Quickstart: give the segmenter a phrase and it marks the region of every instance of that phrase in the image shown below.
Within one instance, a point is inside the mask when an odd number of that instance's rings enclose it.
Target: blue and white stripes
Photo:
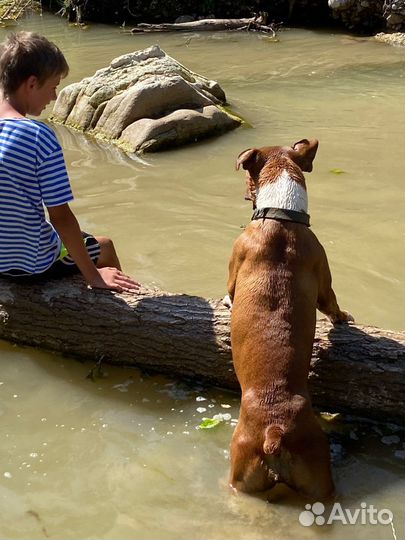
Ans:
[[[0,119],[0,272],[6,272],[11,269],[22,270],[29,273],[42,273],[58,258],[61,244],[57,234],[50,223],[45,220],[44,206],[57,206],[71,201],[73,198],[62,152],[60,145],[53,131],[43,123],[28,119]]]

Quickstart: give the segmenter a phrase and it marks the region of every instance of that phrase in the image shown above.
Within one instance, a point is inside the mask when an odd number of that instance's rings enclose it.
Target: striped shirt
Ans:
[[[71,201],[73,197],[61,148],[54,132],[45,124],[35,120],[25,119],[0,119],[0,273],[13,269],[20,270],[31,274],[44,272],[58,258],[61,245],[61,240],[51,224],[45,218],[44,205],[48,207],[57,206]]]

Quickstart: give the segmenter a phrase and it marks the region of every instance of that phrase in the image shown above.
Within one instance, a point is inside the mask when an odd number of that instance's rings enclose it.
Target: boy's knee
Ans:
[[[100,267],[111,266],[116,268],[121,269],[120,262],[117,255],[113,241],[107,237],[98,237],[97,235],[96,239],[99,243],[100,247],[100,255],[96,266]]]
[[[101,236],[102,237],[97,236],[96,239],[100,245],[101,248],[112,249],[114,248],[114,244],[112,240],[110,238]]]

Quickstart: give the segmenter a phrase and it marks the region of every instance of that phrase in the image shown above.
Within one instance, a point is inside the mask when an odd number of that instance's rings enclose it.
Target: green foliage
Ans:
[[[4,25],[6,23],[11,21],[15,21],[25,13],[26,11],[30,10],[41,11],[41,1],[37,0],[0,0],[0,23]]]
[[[199,429],[210,429],[214,427],[215,427],[221,423],[221,420],[217,418],[206,418],[198,425]]]

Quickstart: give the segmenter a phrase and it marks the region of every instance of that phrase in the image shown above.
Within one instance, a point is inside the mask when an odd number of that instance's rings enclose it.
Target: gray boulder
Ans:
[[[373,32],[376,30],[386,30],[390,32],[403,32],[405,29],[405,0],[328,0],[328,5],[332,12],[333,17],[341,21],[348,28],[352,30],[358,30],[366,32]]]
[[[142,118],[129,125],[122,133],[117,143],[125,152],[150,152],[159,150],[169,146],[183,144],[200,139],[206,133],[220,133],[233,128],[235,120],[225,114],[212,104],[198,110],[188,109],[179,109],[165,116],[156,119]]]
[[[405,31],[405,0],[385,0],[383,6],[383,14],[386,21],[386,25],[388,30],[393,31]]]
[[[113,60],[108,67],[98,70],[93,76],[65,87],[60,93],[49,120],[77,129],[95,137],[115,143],[128,152],[142,152],[159,150],[192,142],[209,136],[216,135],[237,127],[241,124],[241,120],[228,113],[223,107],[226,102],[225,94],[218,83],[192,72],[172,58],[156,45],[144,50],[123,55]]]

